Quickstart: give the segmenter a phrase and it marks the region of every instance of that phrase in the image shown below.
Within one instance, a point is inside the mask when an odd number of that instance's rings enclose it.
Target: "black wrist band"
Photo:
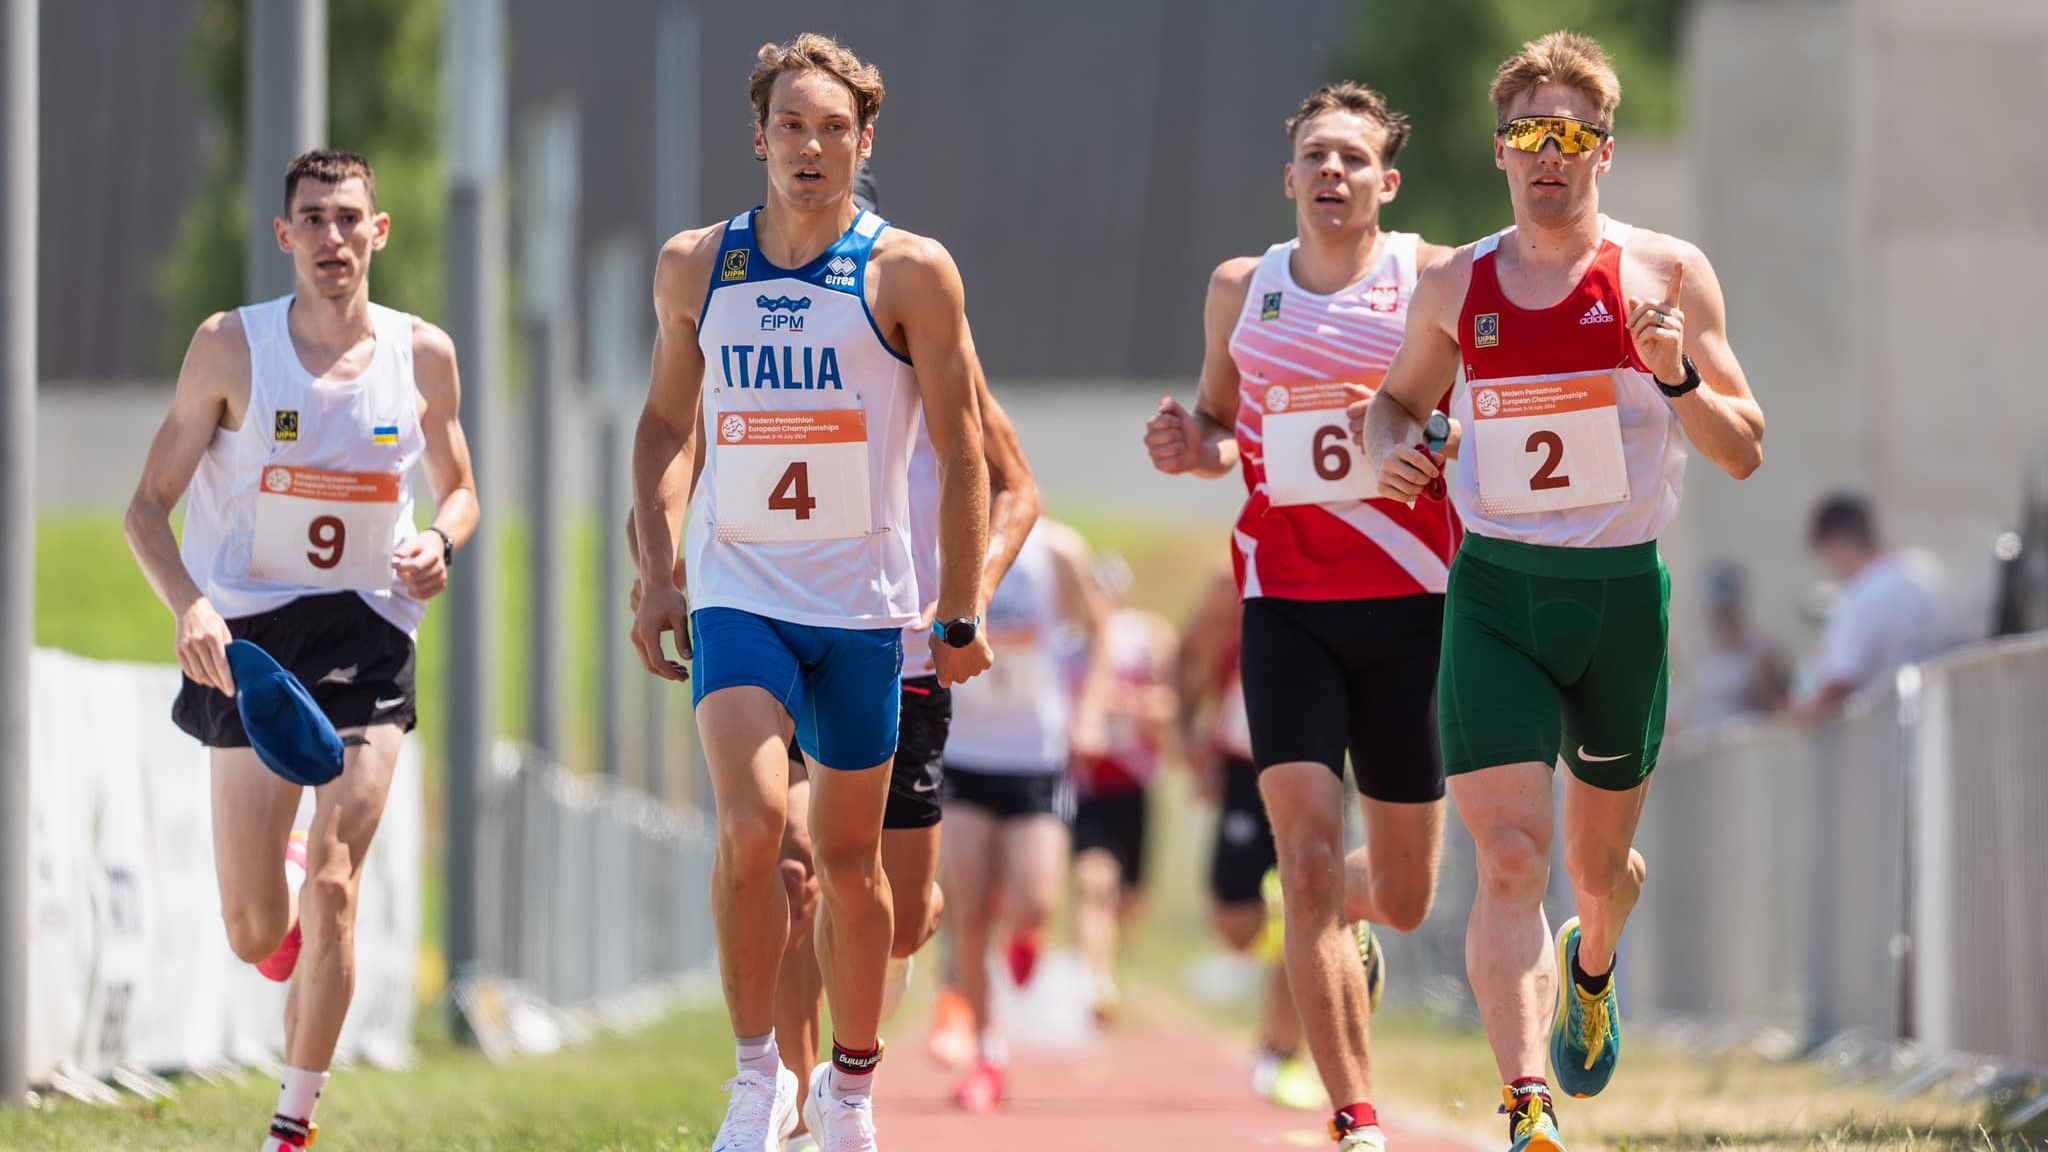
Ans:
[[[1652,377],[1660,391],[1667,397],[1675,399],[1686,395],[1698,389],[1702,383],[1702,379],[1690,355],[1682,355],[1682,363],[1685,373],[1683,381],[1678,384],[1668,384],[1653,374]]]
[[[452,567],[455,550],[455,546],[451,536],[446,531],[430,525],[426,530],[439,536],[443,541],[443,553],[444,567]]]

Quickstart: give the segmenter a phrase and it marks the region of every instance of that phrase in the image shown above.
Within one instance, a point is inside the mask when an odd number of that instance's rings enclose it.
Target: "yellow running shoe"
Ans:
[[[1579,919],[1574,917],[1560,927],[1557,939],[1559,993],[1548,1049],[1557,1087],[1574,1098],[1590,1098],[1604,1089],[1614,1074],[1621,1048],[1621,1033],[1617,983],[1611,968],[1605,991],[1597,995],[1582,990],[1572,976],[1581,936]]]
[[[1386,963],[1383,950],[1370,924],[1364,920],[1352,924],[1352,931],[1361,963],[1364,969],[1369,998],[1369,1012],[1376,1012],[1382,998],[1387,982]]]

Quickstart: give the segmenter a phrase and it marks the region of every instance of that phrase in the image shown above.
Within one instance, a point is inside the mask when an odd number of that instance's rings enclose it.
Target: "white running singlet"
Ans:
[[[728,607],[795,624],[862,629],[898,628],[915,621],[921,604],[912,560],[907,478],[913,430],[921,401],[909,361],[889,347],[877,328],[865,296],[865,269],[886,220],[864,210],[839,240],[799,270],[772,265],[754,243],[757,208],[727,222],[699,326],[699,342],[706,364],[703,397],[707,458],[693,504],[685,546],[693,608]]]
[[[376,343],[370,365],[349,381],[315,378],[301,362],[287,327],[292,295],[238,309],[250,351],[250,399],[241,427],[215,430],[189,485],[180,556],[197,585],[223,618],[235,619],[273,610],[306,596],[353,590],[380,616],[409,635],[416,635],[426,607],[407,593],[392,568],[392,550],[416,534],[409,474],[425,450],[414,369],[413,316],[374,304],[369,305]]]
[[[1046,541],[1047,524],[1042,519],[1027,537],[1018,557],[991,597],[984,625],[996,654],[995,665],[977,677],[953,688],[953,719],[945,753],[946,765],[986,773],[1031,774],[1064,771],[1068,757],[1071,706],[1060,659],[1059,641],[1064,622],[1051,547]]]

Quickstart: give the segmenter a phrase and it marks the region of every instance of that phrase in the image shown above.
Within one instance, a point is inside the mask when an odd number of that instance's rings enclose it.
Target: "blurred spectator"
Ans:
[[[1741,570],[1732,563],[1723,562],[1712,565],[1706,582],[1710,624],[1709,649],[1693,667],[1683,702],[1685,725],[1711,727],[1741,716],[1779,711],[1787,705],[1790,679],[1788,667],[1776,647],[1751,634]]]
[[[1859,494],[1843,492],[1825,497],[1815,510],[1809,530],[1809,545],[1817,560],[1841,589],[1828,616],[1813,677],[1814,689],[1792,709],[1797,718],[1814,721],[1833,714],[1854,691],[1892,673],[1905,664],[1929,659],[1959,639],[1939,565],[1932,556],[1918,550],[1892,551],[1883,547],[1870,502]]]

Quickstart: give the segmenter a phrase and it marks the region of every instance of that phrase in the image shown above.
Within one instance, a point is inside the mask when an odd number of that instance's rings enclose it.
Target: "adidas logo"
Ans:
[[[1614,322],[1614,316],[1605,306],[1603,301],[1596,300],[1579,321],[1580,326]]]

